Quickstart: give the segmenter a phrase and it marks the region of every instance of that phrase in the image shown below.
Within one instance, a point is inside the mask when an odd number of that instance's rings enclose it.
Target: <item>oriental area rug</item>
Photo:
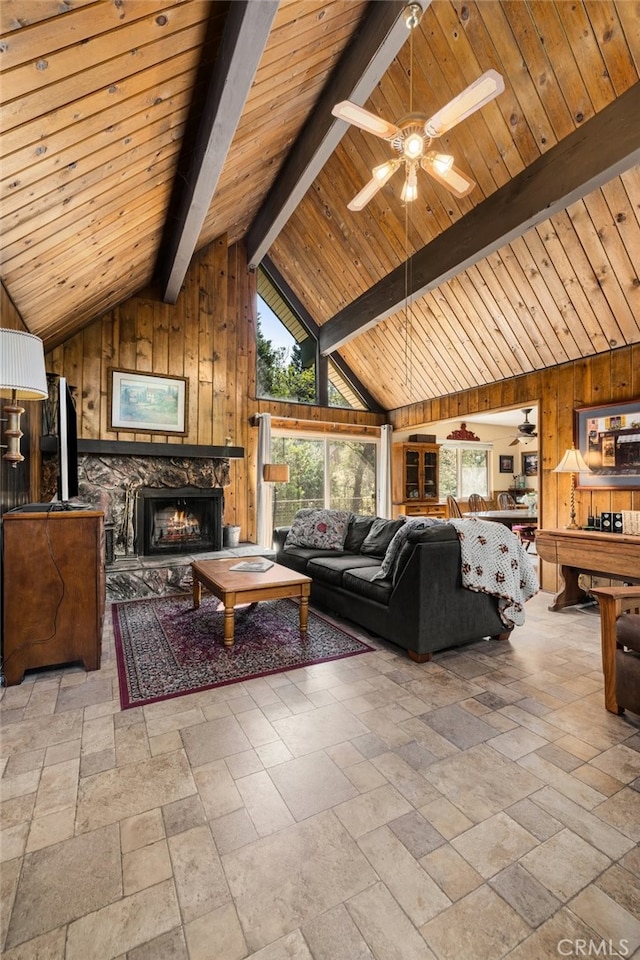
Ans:
[[[307,638],[302,640],[299,629],[299,608],[297,603],[289,599],[260,602],[252,607],[237,607],[235,613],[235,644],[227,649],[222,643],[224,610],[217,599],[206,596],[197,610],[193,609],[190,595],[118,602],[112,605],[114,633],[122,710],[212,688],[367,652],[374,649],[314,611],[309,609]]]

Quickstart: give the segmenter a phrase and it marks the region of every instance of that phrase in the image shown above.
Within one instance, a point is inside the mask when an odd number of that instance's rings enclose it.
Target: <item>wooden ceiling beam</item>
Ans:
[[[364,22],[350,42],[335,70],[326,85],[303,132],[290,152],[277,179],[250,227],[246,239],[249,268],[257,267],[348,129],[349,124],[332,116],[331,109],[336,103],[346,99],[363,106],[410,35],[402,15],[407,5],[406,0],[374,0],[369,5]],[[432,0],[419,0],[424,12]]]
[[[175,303],[196,246],[222,170],[275,17],[279,0],[235,0],[230,6],[218,57],[212,74],[200,123],[193,158],[186,176],[178,170],[174,186],[179,195],[173,199],[171,206],[178,214],[167,224],[163,247],[158,263],[158,274],[164,302]]]
[[[605,184],[640,162],[640,83],[637,83],[445,231],[411,257],[408,274],[412,279],[411,288],[406,288],[406,271],[404,262],[329,320],[321,328],[319,338],[321,354],[330,353],[403,308],[406,302],[413,302],[534,227]]]

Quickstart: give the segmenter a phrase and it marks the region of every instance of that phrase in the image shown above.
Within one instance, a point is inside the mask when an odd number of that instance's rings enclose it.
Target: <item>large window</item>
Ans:
[[[276,526],[290,524],[297,510],[305,507],[318,508],[346,509],[355,513],[376,514],[376,467],[377,443],[354,438],[280,435],[273,435],[271,446],[272,461],[288,463],[290,470],[289,483],[274,485],[274,521]]]
[[[440,447],[439,458],[440,483],[439,490],[441,498],[448,496],[465,499],[474,492],[486,498],[489,494],[489,458],[491,449],[490,445],[465,442],[459,443],[445,443]]]
[[[258,397],[313,404],[318,402],[317,341],[264,269],[260,268],[258,272],[258,305],[256,391]],[[319,365],[327,379],[326,403],[330,406],[363,409],[368,409],[333,359],[325,365]]]

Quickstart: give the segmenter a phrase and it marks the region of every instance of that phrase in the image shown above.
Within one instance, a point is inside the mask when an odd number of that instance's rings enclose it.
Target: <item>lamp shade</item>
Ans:
[[[584,460],[579,450],[572,448],[567,449],[559,464],[554,468],[552,472],[561,473],[589,473],[590,469]]]
[[[268,463],[263,465],[263,480],[267,482],[282,483],[287,483],[289,480],[289,465],[284,463]]]
[[[17,399],[32,400],[41,400],[48,397],[48,390],[46,378],[43,342],[39,337],[22,331],[0,328],[0,396],[13,396]]]

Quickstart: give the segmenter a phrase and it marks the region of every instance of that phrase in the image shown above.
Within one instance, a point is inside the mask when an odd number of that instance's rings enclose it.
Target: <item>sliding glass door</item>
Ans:
[[[272,462],[286,462],[291,470],[288,484],[274,484],[274,526],[289,525],[297,510],[303,508],[318,508],[347,509],[354,513],[376,514],[376,480],[377,442],[331,436],[273,435],[271,452]]]

